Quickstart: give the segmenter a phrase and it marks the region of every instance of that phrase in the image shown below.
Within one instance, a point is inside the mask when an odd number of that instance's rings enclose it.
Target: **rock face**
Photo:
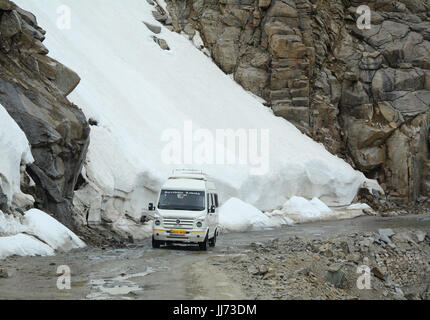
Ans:
[[[38,26],[36,19],[31,13],[23,10],[8,0],[0,0],[0,102],[24,132],[32,147],[32,152],[35,162],[27,168],[27,172],[36,185],[31,184],[29,178],[22,181],[22,190],[31,195],[36,199],[36,207],[54,215],[58,220],[69,227],[73,227],[72,210],[71,206],[75,186],[82,167],[89,141],[89,127],[84,115],[80,109],[68,101],[66,97],[78,84],[80,79],[77,74],[57,61],[47,56],[48,51],[43,44],[45,31]]]
[[[428,191],[428,153],[430,94],[430,4],[423,0],[379,1],[363,1],[263,0],[212,1],[166,0],[174,31],[190,34],[190,30],[199,33],[205,46],[218,66],[225,72],[234,75],[234,79],[246,89],[264,98],[275,114],[288,120],[305,133],[324,144],[328,150],[345,158],[370,178],[377,178],[391,199],[399,203],[410,203]],[[357,26],[357,7],[364,4],[371,8],[371,28],[360,30]]]

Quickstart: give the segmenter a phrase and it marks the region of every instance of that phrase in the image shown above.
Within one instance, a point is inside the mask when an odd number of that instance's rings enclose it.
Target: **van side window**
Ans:
[[[216,206],[214,198],[214,194],[211,194],[212,204],[214,206]]]
[[[215,204],[216,207],[218,208],[219,207],[218,194],[214,194]]]
[[[207,207],[208,209],[211,208],[212,204],[213,206],[212,194],[208,193],[207,196]]]

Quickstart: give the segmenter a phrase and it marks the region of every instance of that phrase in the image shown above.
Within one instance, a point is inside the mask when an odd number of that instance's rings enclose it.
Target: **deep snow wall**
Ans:
[[[269,210],[281,205],[294,194],[309,198],[318,197],[330,205],[343,205],[351,203],[366,178],[341,159],[330,154],[324,147],[309,138],[284,119],[277,117],[253,95],[246,91],[225,74],[186,37],[170,31],[154,20],[151,11],[155,9],[145,1],[134,0],[118,1],[95,0],[89,1],[23,0],[17,2],[38,17],[40,23],[48,32],[45,43],[53,57],[65,63],[78,73],[82,80],[78,87],[69,95],[69,99],[81,107],[88,119],[92,118],[97,125],[92,127],[89,149],[82,174],[86,181],[75,194],[75,206],[93,223],[105,222],[125,234],[144,234],[139,222],[148,203],[155,200],[156,193],[173,168],[186,166],[202,169],[215,178],[224,202],[233,195],[263,210]],[[202,128],[214,136],[218,129],[244,130],[250,140],[250,130],[255,130],[261,139],[263,132],[268,132],[267,152],[261,155],[267,162],[267,171],[259,175],[253,174],[256,165],[249,162],[224,165],[209,161],[199,165],[170,164],[163,161],[170,134],[178,132],[181,138],[177,141],[182,157],[187,154],[186,129],[190,123],[194,131]],[[163,50],[143,21],[162,27],[157,37],[165,41],[170,50]],[[235,148],[222,144],[219,150],[236,153]],[[193,136],[191,145],[197,149],[203,143]],[[202,147],[213,148],[209,138]],[[58,24],[59,18],[63,23],[65,17],[69,25]]]
[[[21,165],[24,166],[33,162],[34,160],[31,152],[29,143],[25,135],[15,122],[10,116],[2,105],[0,103],[0,148],[2,155],[0,158],[0,210],[7,211],[13,204],[18,206],[22,203],[21,200],[25,200],[26,196],[22,193],[20,188],[21,180],[20,171],[21,173]],[[31,196],[27,201],[32,204]]]

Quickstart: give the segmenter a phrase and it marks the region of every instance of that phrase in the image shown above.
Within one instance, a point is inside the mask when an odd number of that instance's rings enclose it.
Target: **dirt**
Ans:
[[[143,299],[171,300],[180,299],[313,299],[350,299],[381,298],[387,292],[386,299],[403,298],[392,295],[396,287],[386,288],[385,282],[373,282],[378,284],[374,295],[367,293],[360,296],[354,290],[338,288],[323,279],[328,267],[339,260],[332,261],[321,252],[306,251],[307,246],[317,240],[322,247],[328,241],[337,241],[352,234],[356,237],[367,234],[376,233],[382,228],[391,228],[396,233],[400,233],[404,230],[415,231],[419,230],[427,233],[427,237],[419,249],[411,249],[411,259],[423,259],[424,267],[428,260],[427,252],[428,238],[430,231],[430,216],[420,215],[384,218],[367,216],[349,220],[318,222],[258,232],[223,234],[218,239],[217,246],[205,252],[199,251],[197,247],[171,246],[153,250],[149,240],[121,248],[105,248],[89,247],[50,257],[13,257],[0,261],[0,267],[3,271],[4,277],[0,277],[0,299],[126,299],[130,300]],[[279,281],[266,275],[270,270],[255,277],[247,268],[242,268],[242,264],[246,264],[246,258],[253,262],[255,254],[275,261],[267,267],[284,272],[286,281]],[[63,290],[57,289],[57,281],[62,274],[57,274],[58,267],[67,265],[71,272],[71,288]],[[288,252],[279,254],[274,252],[280,248],[270,249],[273,243],[283,244],[287,243]],[[350,276],[357,266],[353,263],[350,267],[347,263],[344,271]],[[284,255],[284,260],[277,262],[277,255]],[[315,263],[313,255],[319,256],[320,260]],[[310,290],[303,290],[303,285],[309,285]],[[313,262],[315,268],[307,270]],[[404,264],[405,268],[411,268],[411,264]],[[403,270],[397,270],[398,275]]]

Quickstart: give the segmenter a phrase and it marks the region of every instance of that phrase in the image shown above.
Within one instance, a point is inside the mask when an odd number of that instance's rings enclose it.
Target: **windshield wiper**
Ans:
[[[177,207],[166,207],[160,206],[159,209],[166,210],[188,210],[183,208]]]

